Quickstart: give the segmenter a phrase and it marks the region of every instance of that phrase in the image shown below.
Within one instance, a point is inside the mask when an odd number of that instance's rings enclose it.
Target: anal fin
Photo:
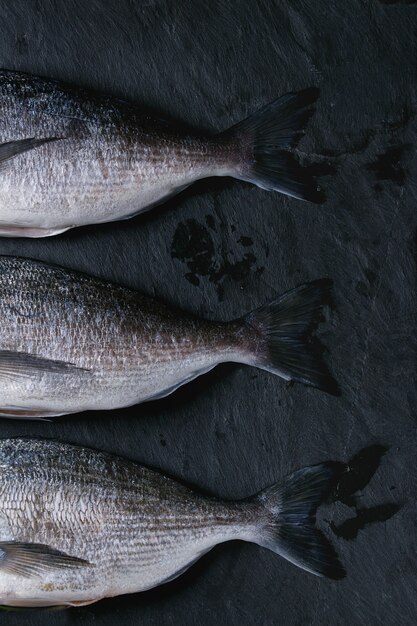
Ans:
[[[174,393],[176,390],[192,381],[198,377],[207,373],[216,367],[216,364],[207,367],[196,370],[183,379],[179,382],[153,395],[147,397],[140,401],[141,403],[150,401],[159,400],[164,398]]]
[[[7,407],[0,407],[0,417],[12,419],[22,419],[35,420],[52,421],[51,418],[60,416],[55,411],[45,411],[44,409],[40,409],[32,408],[34,409],[26,408],[9,406]]]
[[[14,237],[37,238],[43,238],[58,235],[65,232],[71,228],[72,226],[56,229],[39,228],[26,225],[0,223],[0,236],[5,237]]]
[[[88,606],[97,602],[103,599],[103,597],[98,597],[96,598],[87,600],[73,601],[68,601],[65,606],[65,608],[68,607],[81,607]]]

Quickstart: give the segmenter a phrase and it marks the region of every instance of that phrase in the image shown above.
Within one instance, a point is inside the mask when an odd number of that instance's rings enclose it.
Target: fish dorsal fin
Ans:
[[[63,552],[56,550],[45,544],[13,542],[0,542],[0,571],[7,572],[14,575],[19,575],[25,577],[39,576],[47,570],[79,567],[83,567],[91,565],[88,561],[76,557],[70,556]]]
[[[53,137],[49,138],[40,139],[34,138],[29,138],[0,144],[0,172],[5,167],[8,161],[18,155],[30,150],[41,146],[47,143],[57,141],[62,138],[58,137]]]
[[[26,353],[0,350],[0,380],[3,378],[30,377],[37,373],[64,373],[84,372],[89,375],[90,370],[79,367],[71,363],[49,359]]]

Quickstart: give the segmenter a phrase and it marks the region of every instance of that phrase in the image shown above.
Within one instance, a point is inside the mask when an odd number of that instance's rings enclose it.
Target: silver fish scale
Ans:
[[[72,89],[55,81],[42,79],[14,72],[0,71],[0,144],[31,138],[58,138],[60,139],[15,156],[0,170],[0,232],[2,224],[7,228],[33,228],[43,230],[46,236],[75,226],[127,218],[155,204],[197,179],[213,175],[228,175],[233,169],[234,147],[219,140],[180,135],[168,124],[141,114],[133,106],[119,100],[103,96],[94,96],[81,89]]]
[[[90,409],[109,409],[132,404],[168,393],[184,382],[226,360],[246,361],[250,355],[236,331],[236,325],[206,322],[174,310],[137,292],[76,273],[29,260],[0,256],[0,350],[27,354],[75,365],[79,369],[62,372],[32,371],[30,376],[18,376],[14,371],[2,381],[0,409],[12,406],[61,414]]]
[[[46,604],[89,602],[108,596],[147,589],[173,577],[215,544],[234,538],[252,539],[259,523],[256,505],[228,503],[202,497],[171,479],[151,470],[103,453],[45,440],[16,439],[0,441],[0,541],[14,541],[46,544],[70,555],[87,560],[92,566],[49,570],[36,577],[13,576],[0,570],[0,603],[23,603],[27,597]]]

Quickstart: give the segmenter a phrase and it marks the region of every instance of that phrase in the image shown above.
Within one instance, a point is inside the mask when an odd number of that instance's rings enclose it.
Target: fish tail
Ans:
[[[244,362],[271,372],[287,380],[292,380],[321,389],[335,395],[341,394],[337,384],[330,374],[321,356],[318,343],[313,344],[311,334],[321,318],[323,306],[328,298],[333,282],[328,279],[321,279],[300,286],[284,294],[270,303],[252,312],[241,320],[247,332],[245,338],[250,355]]]
[[[260,534],[253,537],[256,543],[273,551],[299,567],[316,575],[336,579],[342,579],[346,574],[332,545],[321,531],[315,527],[316,511],[319,505],[328,498],[345,468],[344,464],[329,462],[300,469],[282,481],[260,492],[250,502],[261,506],[259,513],[261,521]]]
[[[309,88],[299,92],[287,94],[262,108],[246,119],[224,133],[223,137],[232,140],[235,145],[237,144],[238,162],[231,175],[239,179],[247,181],[267,190],[274,190],[299,199],[320,203],[324,201],[324,195],[307,169],[300,166],[290,151],[304,134],[309,119],[314,111],[313,104],[317,99],[320,91],[316,88]]]

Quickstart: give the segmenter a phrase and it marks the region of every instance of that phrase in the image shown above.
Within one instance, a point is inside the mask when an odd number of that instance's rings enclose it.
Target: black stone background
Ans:
[[[321,511],[320,523],[334,543],[348,572],[342,583],[317,579],[258,546],[236,542],[218,546],[178,581],[147,593],[108,600],[79,610],[1,614],[1,625],[106,624],[415,624],[416,614],[416,294],[417,227],[416,178],[416,33],[417,3],[381,0],[249,1],[220,2],[159,0],[136,1],[24,0],[0,3],[0,66],[61,79],[121,96],[202,130],[223,130],[285,92],[313,85],[321,87],[321,98],[299,150],[300,158],[314,167],[327,191],[327,203],[317,207],[225,178],[199,183],[150,213],[129,221],[85,228],[48,240],[1,239],[0,253],[32,257],[82,270],[147,292],[202,316],[224,320],[237,317],[303,281],[328,276],[334,280],[334,305],[319,333],[329,351],[327,360],[344,393],[338,399],[299,385],[288,385],[268,373],[237,365],[224,365],[163,401],[118,411],[73,416],[51,423],[1,421],[0,436],[33,435],[46,436],[101,448],[161,469],[225,499],[250,495],[297,468],[326,459],[351,461],[350,481],[341,486],[337,502]]]

